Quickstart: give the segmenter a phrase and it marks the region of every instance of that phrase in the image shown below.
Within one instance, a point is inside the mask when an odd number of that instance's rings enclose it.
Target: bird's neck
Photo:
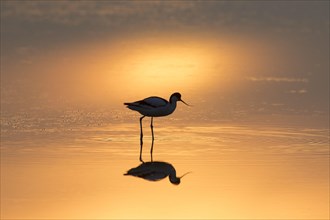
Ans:
[[[172,111],[174,111],[177,105],[177,101],[173,101],[169,102],[170,107],[174,110]]]
[[[170,171],[169,178],[171,182],[176,182],[178,179],[177,175],[176,177],[176,173],[175,169],[173,169]]]

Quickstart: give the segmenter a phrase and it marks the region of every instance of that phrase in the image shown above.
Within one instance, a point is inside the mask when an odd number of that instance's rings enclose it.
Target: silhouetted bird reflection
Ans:
[[[146,162],[141,164],[137,167],[131,169],[127,171],[127,173],[123,175],[129,175],[138,177],[151,181],[157,181],[165,178],[168,176],[171,183],[176,185],[180,184],[180,179],[184,176],[190,172],[186,173],[180,177],[176,177],[176,171],[172,164],[166,162],[155,161],[151,162]]]

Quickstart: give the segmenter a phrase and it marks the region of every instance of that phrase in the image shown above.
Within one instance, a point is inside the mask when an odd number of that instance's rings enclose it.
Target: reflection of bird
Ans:
[[[180,184],[180,179],[184,176],[189,173],[189,172],[179,177],[176,176],[176,171],[174,167],[170,164],[166,162],[155,161],[153,162],[148,162],[140,164],[139,166],[131,169],[125,174],[123,175],[129,175],[138,177],[151,181],[157,181],[165,178],[168,176],[171,183],[176,185]]]
[[[152,159],[153,143],[154,139],[153,126],[153,117],[158,117],[170,115],[172,113],[173,113],[176,108],[176,101],[180,101],[187,105],[189,105],[181,99],[181,94],[176,92],[177,93],[173,93],[168,101],[162,98],[153,96],[142,100],[130,103],[123,103],[130,109],[136,111],[143,115],[140,119],[140,161],[143,162],[142,157],[143,136],[142,127],[142,119],[146,116],[151,117],[151,121],[152,143],[150,153],[151,153],[151,157]]]

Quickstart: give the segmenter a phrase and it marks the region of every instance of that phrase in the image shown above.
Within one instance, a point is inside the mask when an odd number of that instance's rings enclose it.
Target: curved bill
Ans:
[[[193,172],[188,172],[179,177],[180,179],[186,175],[190,173],[191,173]]]
[[[190,106],[192,106],[188,104],[181,99],[179,100],[185,104],[185,105]]]

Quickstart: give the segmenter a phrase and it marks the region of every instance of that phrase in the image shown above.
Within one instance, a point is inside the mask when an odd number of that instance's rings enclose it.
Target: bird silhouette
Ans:
[[[142,158],[143,138],[142,119],[147,116],[152,118],[151,119],[151,124],[150,124],[152,136],[152,142],[150,151],[151,157],[151,161],[152,159],[153,147],[154,140],[153,123],[153,117],[160,117],[169,115],[175,111],[177,104],[175,104],[179,101],[180,101],[189,106],[188,104],[184,102],[181,98],[181,94],[177,92],[174,92],[170,97],[169,101],[166,100],[160,97],[152,96],[139,101],[132,102],[128,103],[123,103],[130,109],[136,111],[143,115],[140,119],[140,155],[139,159],[142,163],[143,162]]]

